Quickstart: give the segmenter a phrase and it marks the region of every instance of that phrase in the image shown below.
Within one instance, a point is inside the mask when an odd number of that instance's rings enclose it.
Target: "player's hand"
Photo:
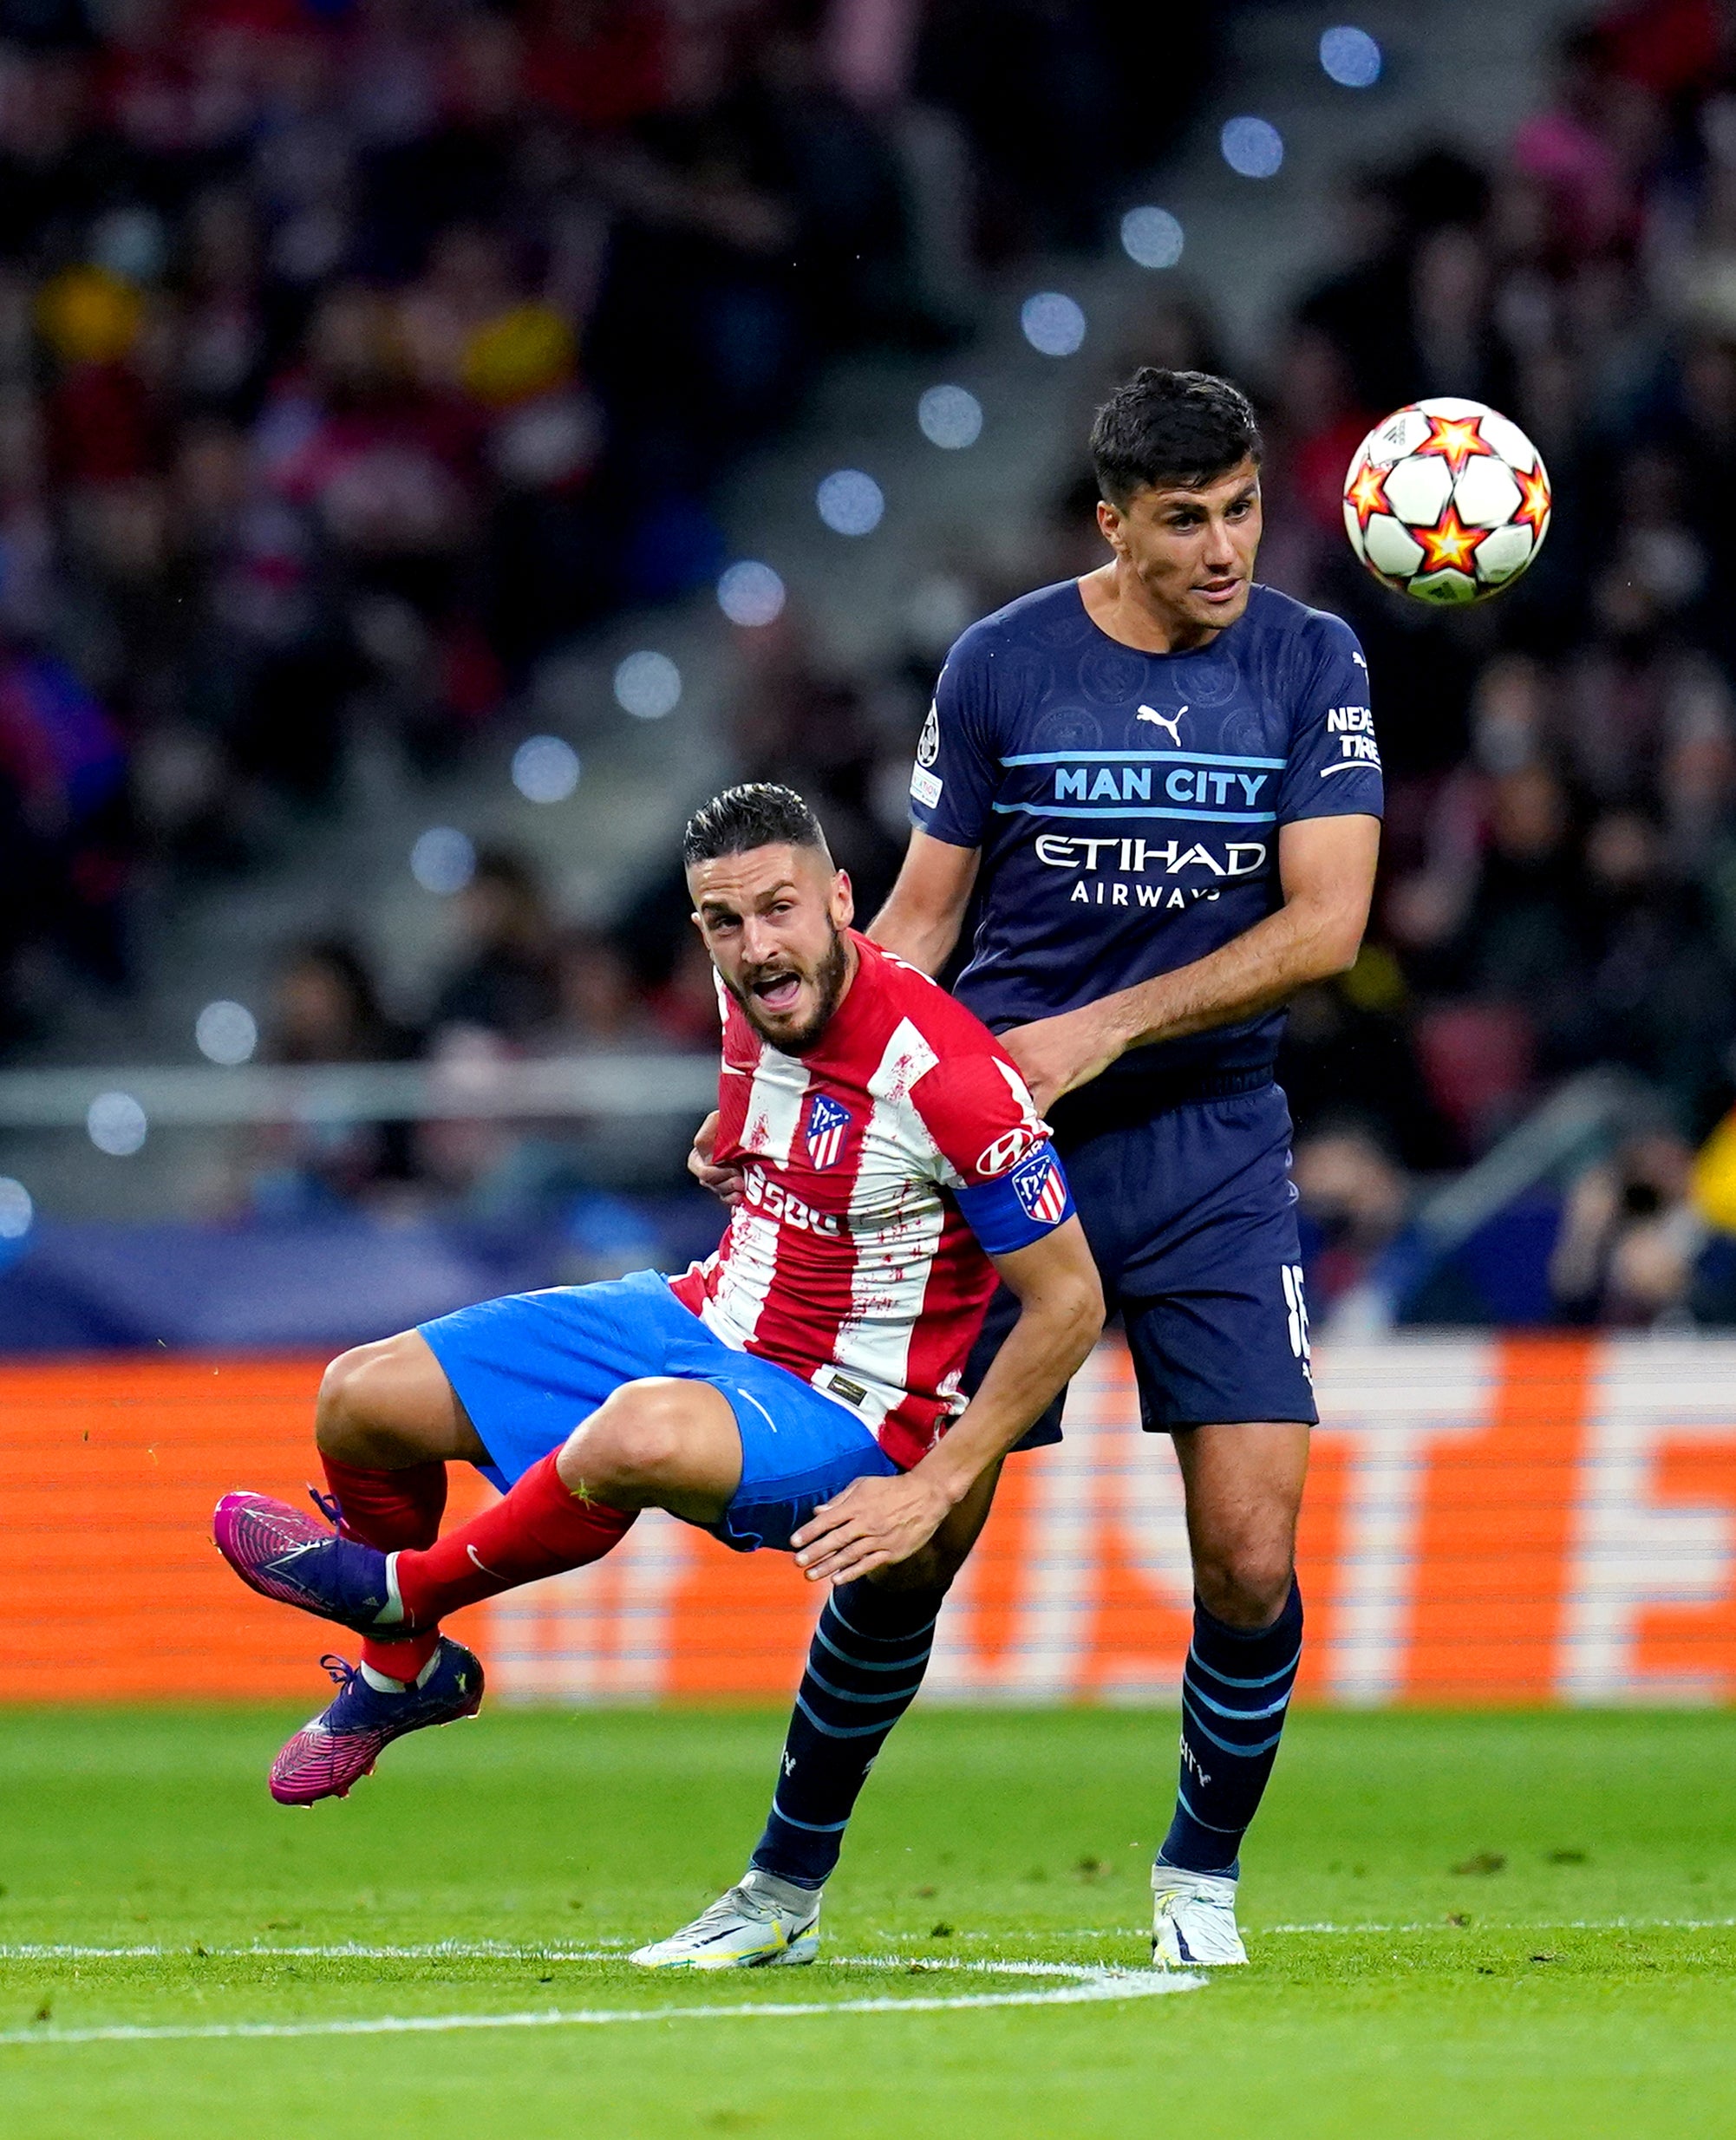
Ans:
[[[720,1118],[715,1110],[706,1119],[696,1133],[686,1164],[689,1176],[733,1209],[743,1200],[744,1170],[735,1166],[720,1166],[712,1163]]]
[[[953,1506],[936,1484],[915,1471],[893,1478],[861,1478],[852,1482],[844,1491],[816,1510],[807,1523],[793,1536],[796,1563],[809,1581],[842,1583],[907,1558],[927,1544]]]
[[[1122,1043],[1093,1005],[1012,1028],[998,1036],[1028,1084],[1039,1113],[1045,1113],[1055,1100],[1100,1075],[1123,1053]]]

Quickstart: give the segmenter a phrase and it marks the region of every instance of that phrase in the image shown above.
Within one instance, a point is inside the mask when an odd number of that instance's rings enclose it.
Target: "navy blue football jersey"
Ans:
[[[1382,787],[1365,659],[1343,621],[1256,584],[1243,617],[1198,651],[1150,655],[1109,637],[1089,618],[1075,580],[1027,595],[968,630],[950,650],[917,751],[911,785],[913,821],[937,839],[982,851],[969,961],[956,987],[959,998],[995,1032],[1079,1007],[1204,957],[1281,905],[1276,837],[1283,824],[1319,816],[1381,813]],[[1280,1012],[1128,1054],[1098,1083],[1125,1094],[1134,1080],[1256,1071],[1275,1061],[1284,1016]]]

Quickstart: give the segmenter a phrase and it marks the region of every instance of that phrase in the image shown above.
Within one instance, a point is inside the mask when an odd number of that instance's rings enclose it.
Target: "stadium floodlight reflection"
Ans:
[[[516,748],[512,763],[512,780],[519,793],[532,803],[548,805],[558,803],[571,796],[580,780],[582,767],[579,756],[563,738],[541,734],[527,739]]]
[[[220,999],[205,1005],[195,1023],[195,1041],[200,1052],[211,1063],[231,1067],[249,1061],[257,1049],[258,1036],[257,1021],[245,1006],[233,1000]]]
[[[864,471],[843,468],[826,476],[816,488],[816,507],[825,525],[845,537],[859,538],[871,533],[879,525],[884,512],[884,496],[878,482]]]
[[[937,447],[948,450],[961,450],[974,445],[981,434],[984,419],[981,402],[969,390],[956,385],[944,384],[932,387],[921,395],[917,408],[917,421],[923,435]]]
[[[129,1157],[141,1149],[147,1140],[148,1126],[146,1112],[136,1099],[125,1092],[113,1091],[101,1094],[90,1103],[85,1122],[91,1143],[108,1156]]]
[[[721,608],[732,623],[748,628],[760,628],[773,623],[786,607],[786,589],[782,578],[771,565],[757,560],[741,560],[727,568],[717,581],[717,598]]]
[[[659,720],[669,714],[680,701],[682,686],[680,670],[673,660],[658,651],[641,650],[624,657],[614,672],[613,690],[617,704],[630,715],[642,720]]]
[[[1060,358],[1075,354],[1086,339],[1087,322],[1083,310],[1073,297],[1059,292],[1039,292],[1028,298],[1021,309],[1021,324],[1026,341],[1042,355]]]
[[[1320,65],[1331,80],[1343,87],[1356,88],[1371,88],[1380,78],[1383,66],[1383,55],[1378,41],[1367,31],[1354,26],[1343,25],[1329,28],[1322,34],[1319,44]]]
[[[419,835],[411,851],[410,868],[417,884],[428,891],[443,897],[462,891],[474,873],[476,858],[473,844],[463,832],[450,826],[435,826]]]
[[[1275,176],[1283,162],[1284,146],[1278,130],[1265,120],[1243,114],[1229,120],[1222,128],[1220,138],[1221,153],[1231,169],[1244,177],[1263,179]]]
[[[25,1186],[14,1178],[0,1177],[0,1241],[20,1241],[29,1233],[34,1220],[33,1200]]]
[[[1144,206],[1132,209],[1123,216],[1120,225],[1120,239],[1125,253],[1138,264],[1154,271],[1174,267],[1181,258],[1185,245],[1183,226],[1174,215],[1157,206]]]

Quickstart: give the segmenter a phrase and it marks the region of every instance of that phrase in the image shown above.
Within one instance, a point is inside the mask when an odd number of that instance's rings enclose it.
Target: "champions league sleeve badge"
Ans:
[[[844,1141],[853,1119],[849,1110],[824,1093],[815,1094],[810,1105],[804,1141],[811,1165],[818,1171],[824,1171],[834,1165],[840,1155]]]

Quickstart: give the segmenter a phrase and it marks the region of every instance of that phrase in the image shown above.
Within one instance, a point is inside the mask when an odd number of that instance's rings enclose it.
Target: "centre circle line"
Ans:
[[[907,1997],[874,1996],[845,2000],[612,2008],[551,2009],[512,2013],[371,2017],[298,2022],[245,2022],[193,2025],[118,2025],[77,2028],[38,2027],[0,2032],[0,2047],[230,2039],[242,2040],[452,2032],[483,2029],[564,2027],[708,2019],[821,2018],[836,2014],[912,2013],[1128,2001],[1202,1988],[1207,1980],[1198,1974],[1052,1962],[947,1960],[918,1965],[913,1974],[951,1972],[1061,1979],[1041,1988]],[[831,1967],[910,1969],[910,1965],[895,1958],[832,1958]]]

